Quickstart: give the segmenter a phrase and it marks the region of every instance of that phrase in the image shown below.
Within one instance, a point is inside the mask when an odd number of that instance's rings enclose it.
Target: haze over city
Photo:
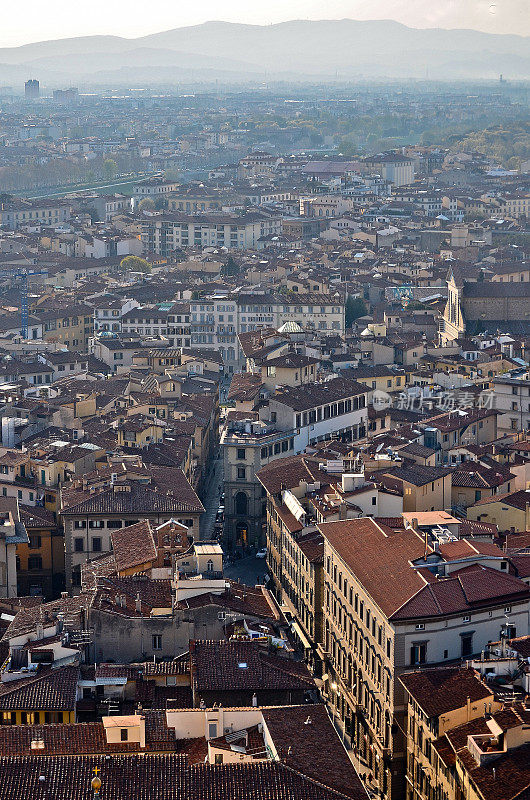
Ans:
[[[139,0],[92,0],[89,13],[71,13],[71,5],[63,0],[51,0],[46,5],[36,0],[28,0],[24,6],[24,17],[19,19],[12,11],[4,13],[0,33],[0,47],[12,47],[44,40],[91,35],[117,35],[129,38],[139,37],[167,29],[194,25],[213,20],[221,20],[260,25],[282,22],[294,19],[391,19],[413,27],[469,28],[490,33],[509,33],[528,36],[530,29],[530,17],[526,0],[439,0],[435,3],[425,0],[375,0],[369,3],[358,0],[329,0],[324,7],[316,0],[273,0],[265,4],[249,3],[244,0],[228,0],[221,5],[213,0],[200,0],[194,3],[175,3],[168,0],[155,0],[147,6]]]

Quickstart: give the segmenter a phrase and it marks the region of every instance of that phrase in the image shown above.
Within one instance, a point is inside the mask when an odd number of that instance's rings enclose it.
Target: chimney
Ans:
[[[135,603],[135,607],[137,612],[140,613],[141,611],[141,602],[140,593],[138,592],[136,596]]]
[[[416,518],[412,518],[411,521],[411,525],[414,530],[417,531],[419,530],[418,519]]]
[[[145,718],[144,716],[140,716],[140,733],[139,742],[140,748],[145,749],[146,745],[145,722]]]
[[[62,591],[61,594],[61,598],[64,599],[68,597],[68,592],[66,591]]]
[[[466,701],[466,708],[467,722],[471,721],[470,720],[471,710],[470,696],[467,696]]]

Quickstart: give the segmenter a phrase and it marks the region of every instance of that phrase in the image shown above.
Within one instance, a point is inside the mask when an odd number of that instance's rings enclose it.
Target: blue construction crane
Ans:
[[[21,319],[21,332],[24,338],[27,338],[28,328],[28,277],[39,275],[48,275],[48,270],[23,270],[15,272],[11,272],[9,277],[16,278],[22,278],[21,299],[20,303]]]

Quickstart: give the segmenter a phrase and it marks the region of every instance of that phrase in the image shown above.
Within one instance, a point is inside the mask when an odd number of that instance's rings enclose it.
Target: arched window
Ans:
[[[247,515],[248,511],[248,499],[247,495],[243,492],[238,492],[235,496],[234,500],[235,504],[235,513],[238,515]]]
[[[210,558],[207,562],[207,571],[209,572],[213,572],[213,562]]]

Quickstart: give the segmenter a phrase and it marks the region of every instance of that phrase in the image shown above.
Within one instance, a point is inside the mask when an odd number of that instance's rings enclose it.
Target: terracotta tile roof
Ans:
[[[172,601],[172,594],[171,581],[163,579],[156,580],[141,576],[130,576],[128,577],[110,577],[98,579],[96,595],[93,604],[93,608],[118,614],[127,617],[149,616],[154,608],[171,609]],[[140,602],[140,611],[136,607],[136,599],[139,595]],[[124,604],[120,605],[116,600],[121,596],[124,600]]]
[[[175,609],[190,609],[201,608],[208,605],[217,606],[221,609],[233,611],[240,614],[272,620],[279,620],[280,614],[268,590],[263,586],[251,587],[236,582],[226,581],[231,585],[226,591],[220,594],[208,593],[192,597],[175,604]]]
[[[94,598],[94,592],[87,592],[75,597],[61,598],[51,602],[23,608],[18,612],[3,637],[5,640],[34,631],[38,623],[42,622],[44,627],[54,624],[58,614],[62,612],[72,618],[89,608]]]
[[[250,373],[237,373],[233,375],[227,397],[227,399],[241,402],[253,400],[258,396],[262,386],[262,382],[261,375]]]
[[[153,709],[164,710],[168,708],[174,709],[181,708],[193,708],[193,694],[190,686],[162,686],[158,685],[152,680],[141,680],[136,683],[135,700],[136,703],[141,705],[142,709]]]
[[[263,709],[263,717],[272,740],[281,760],[290,767],[355,800],[366,798],[366,792],[345,749],[341,745],[337,738],[325,706],[321,704],[314,705]]]
[[[316,531],[312,532],[309,532],[299,537],[297,543],[303,553],[310,562],[316,563],[320,563],[323,561],[324,551],[324,540],[320,532]]]
[[[119,530],[111,532],[110,536],[117,570],[122,571],[156,560],[157,556],[157,549],[149,520],[144,520],[136,524],[127,526]]]
[[[193,685],[196,691],[226,691],[301,690],[314,688],[314,682],[305,664],[282,657],[265,654],[257,644],[247,642],[209,641],[196,641],[190,644],[190,655]]]
[[[528,636],[519,637],[509,640],[509,647],[517,652],[522,658],[526,659],[530,659],[530,635],[526,635]]]
[[[416,486],[420,487],[444,477],[452,472],[450,469],[442,467],[432,467],[415,464],[405,467],[395,467],[382,471],[386,474],[400,481],[406,482]]]
[[[290,387],[277,391],[273,398],[277,401],[296,411],[302,411],[355,396],[368,394],[369,390],[366,385],[340,377],[325,382],[309,384],[298,387]]]
[[[449,432],[469,425],[479,420],[482,420],[490,416],[495,416],[498,412],[495,410],[483,408],[471,408],[464,411],[457,410],[445,413],[423,419],[421,425],[436,428],[443,432]]]
[[[477,608],[500,604],[509,600],[524,600],[530,598],[530,589],[522,580],[494,569],[476,564],[454,573],[449,577],[429,583],[392,615],[394,620],[443,616],[459,613],[465,613]]]
[[[105,487],[91,493],[90,491],[64,490],[62,498],[61,515],[74,515],[135,513],[139,514],[166,513],[174,514],[183,513],[201,513],[204,509],[195,492],[180,469],[173,469],[166,479],[173,482],[171,488],[161,483],[146,485],[134,480],[129,481],[125,490],[123,483],[113,487]]]
[[[410,567],[410,561],[423,557],[425,545],[422,537],[410,529],[394,530],[378,524],[369,517],[325,523],[318,526],[324,538],[343,560],[386,615],[390,616],[420,591],[425,585],[425,581],[418,572]]]
[[[507,493],[494,495],[490,497],[482,499],[474,504],[474,507],[485,505],[496,502],[501,502],[506,505],[508,505],[520,510],[525,510],[527,503],[530,503],[530,490],[519,490],[515,492],[511,492]]]
[[[488,556],[499,558],[505,558],[502,550],[496,545],[490,542],[472,541],[463,538],[458,540],[449,542],[445,544],[440,545],[439,551],[445,561],[468,558],[479,555]]]
[[[23,679],[0,684],[0,711],[18,710],[31,711],[35,710],[50,711],[75,711],[77,684],[80,669],[76,666],[66,666],[55,669],[48,669],[40,670],[36,675]]]
[[[489,696],[493,693],[482,681],[474,669],[455,667],[445,668],[420,670],[402,674],[399,679],[405,687],[408,693],[419,705],[428,717],[435,717],[466,706],[467,698],[473,703]]]
[[[485,534],[493,536],[497,534],[498,526],[494,523],[488,523],[465,519],[460,520],[460,536],[477,536]]]
[[[319,469],[319,461],[302,455],[275,460],[258,471],[257,477],[269,494],[278,494],[282,489],[298,487],[301,481],[311,483],[320,482],[321,486],[329,486],[332,479],[328,474]]]
[[[0,800],[11,800],[18,797],[45,800],[52,795],[55,800],[92,800],[93,792],[90,786],[95,765],[100,768],[100,776],[103,784],[101,794],[113,800],[141,800],[150,795],[156,786],[156,800],[236,800],[249,798],[249,787],[252,787],[252,800],[340,800],[351,796],[328,789],[322,784],[279,762],[262,762],[228,765],[190,764],[186,755],[172,754],[148,754],[112,755],[109,760],[106,755],[92,756],[85,755],[48,757],[44,756],[23,757],[19,756],[0,758]]]
[[[42,507],[27,506],[20,504],[19,507],[20,519],[27,528],[51,529],[55,529],[57,525],[54,512],[48,510]]]
[[[465,462],[452,471],[452,485],[455,486],[481,489],[498,487],[514,478],[515,478],[508,467],[499,466],[494,468],[489,468],[479,463],[473,462]]]
[[[475,792],[486,800],[510,800],[527,798],[530,792],[530,743],[516,748],[511,748],[501,756],[481,766],[477,763],[467,747],[469,735],[492,734],[485,718],[481,717],[459,727],[446,732],[445,736],[435,741],[434,746],[446,764],[454,764],[457,760],[461,768],[468,774],[470,781],[474,784]],[[504,730],[530,724],[530,715],[519,702],[508,709],[503,709],[493,714],[492,718]]]
[[[139,752],[139,743],[107,743],[104,727],[100,722],[88,723],[5,726],[0,726],[0,756],[4,757],[12,755],[31,757],[36,753],[31,747],[31,741],[38,740],[44,743],[44,748],[38,751],[40,755],[51,756]],[[176,751],[176,743],[173,730],[167,727],[164,713],[157,710],[143,709],[142,714],[145,718],[146,742],[146,751]]]

